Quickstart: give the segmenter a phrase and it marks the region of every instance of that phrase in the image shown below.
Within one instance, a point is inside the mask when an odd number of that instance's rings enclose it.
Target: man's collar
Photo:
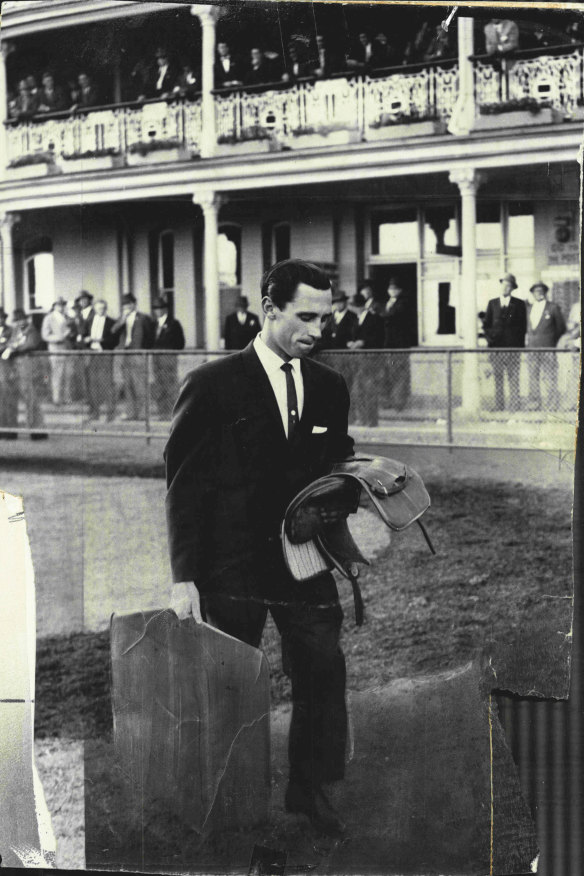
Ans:
[[[263,340],[260,333],[256,337],[253,342],[254,349],[264,369],[268,374],[280,371],[283,364],[285,364],[285,360],[269,348]],[[300,365],[300,359],[296,358],[289,360],[293,369],[297,374],[301,374]]]

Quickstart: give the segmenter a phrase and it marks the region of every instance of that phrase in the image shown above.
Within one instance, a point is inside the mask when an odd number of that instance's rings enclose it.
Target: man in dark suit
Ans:
[[[86,325],[86,333],[84,337],[85,348],[89,354],[85,360],[86,387],[89,406],[89,420],[99,419],[100,413],[100,405],[104,402],[106,409],[106,420],[111,421],[115,414],[115,392],[112,351],[118,342],[118,336],[113,332],[114,320],[107,315],[107,303],[102,299],[98,299],[92,309],[92,313]]]
[[[558,304],[547,300],[548,286],[542,282],[533,284],[530,290],[534,300],[528,308],[527,321],[527,348],[555,348],[560,338],[566,330],[565,319]],[[547,403],[547,410],[556,410],[558,406],[558,358],[554,352],[530,352],[527,357],[529,382],[529,406],[537,410],[541,409],[540,374],[546,387]]]
[[[145,85],[145,97],[152,98],[167,98],[172,94],[180,73],[178,66],[169,58],[169,52],[164,48],[160,47],[156,49],[154,63],[149,69],[146,76]]]
[[[503,348],[524,347],[527,324],[526,315],[526,307],[524,301],[510,294],[518,287],[514,274],[507,273],[500,279],[501,295],[489,301],[483,322],[486,339],[490,348]],[[520,387],[519,383],[520,353],[516,352],[494,353],[490,356],[495,382],[495,409],[504,410],[504,375],[507,371],[510,397],[509,404],[510,410],[518,410],[520,406]]]
[[[330,350],[347,350],[349,342],[354,340],[358,321],[356,314],[347,308],[348,296],[343,290],[334,291],[332,300],[333,310],[332,318],[323,330],[320,348]]]
[[[353,389],[354,393],[355,423],[367,426],[378,426],[379,390],[383,372],[382,367],[383,359],[373,354],[360,354],[352,366],[354,378]],[[359,291],[353,297],[351,303],[357,315],[357,323],[353,340],[348,342],[347,347],[355,351],[366,350],[375,350],[383,348],[384,332],[383,318],[378,314],[371,281],[367,280],[360,284]]]
[[[178,381],[177,356],[161,354],[153,356],[153,366],[154,382],[153,393],[158,409],[159,415],[165,419],[169,419],[172,413],[172,409],[178,390]],[[152,304],[155,323],[155,333],[153,346],[154,350],[183,350],[185,346],[185,340],[183,330],[179,321],[169,315],[168,305],[162,297],[157,297]]]
[[[112,328],[112,332],[117,339],[117,345],[120,350],[126,351],[122,360],[122,376],[124,393],[127,409],[125,419],[144,419],[145,415],[146,383],[146,363],[145,356],[136,351],[150,349],[153,343],[154,335],[152,322],[149,316],[137,311],[136,299],[130,292],[122,297],[122,314]]]
[[[353,452],[353,442],[347,433],[349,395],[343,378],[330,368],[309,358],[331,309],[330,279],[317,267],[301,260],[284,260],[265,273],[262,283],[263,331],[243,351],[202,365],[187,376],[176,405],[170,437],[165,449],[168,491],[166,504],[170,554],[174,585],[172,603],[181,618],[190,614],[257,648],[269,610],[282,637],[283,664],[292,684],[293,709],[289,743],[290,776],[285,801],[288,811],[306,814],[316,829],[331,834],[344,833],[344,825],[322,791],[323,783],[343,778],[347,723],[345,703],[345,661],[339,643],[342,615],[334,578],[326,572],[307,583],[296,582],[285,567],[279,533],[286,507],[299,490]]]
[[[245,72],[240,61],[233,56],[229,44],[224,41],[217,42],[217,54],[214,67],[214,84],[215,88],[224,88],[238,86],[242,85],[244,80]]]
[[[386,306],[384,320],[384,347],[390,349],[405,349],[414,346],[416,342],[416,327],[417,315],[408,295],[402,288],[400,282],[393,277],[389,280],[387,292],[389,297]],[[388,387],[388,406],[397,410],[403,410],[409,399],[411,391],[411,379],[410,358],[409,354],[395,354],[388,363],[389,367],[387,373]]]
[[[224,333],[225,349],[230,350],[243,350],[255,337],[261,329],[259,318],[256,314],[248,312],[249,302],[247,296],[240,296],[237,301],[236,310],[225,318]]]

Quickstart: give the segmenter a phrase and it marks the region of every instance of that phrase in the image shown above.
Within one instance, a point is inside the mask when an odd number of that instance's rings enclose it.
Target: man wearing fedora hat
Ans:
[[[35,326],[28,318],[23,309],[17,308],[12,315],[12,328],[10,337],[0,357],[12,370],[11,382],[15,390],[15,404],[18,405],[18,398],[22,399],[26,412],[26,424],[28,428],[37,429],[43,426],[44,420],[40,405],[37,389],[45,378],[43,366],[43,361],[29,359],[27,354],[39,349],[42,343],[41,338]],[[48,437],[46,433],[36,432],[30,436],[31,440],[44,439]]]
[[[242,295],[238,298],[235,311],[229,314],[226,318],[224,328],[224,335],[225,349],[230,350],[242,350],[252,341],[259,332],[261,328],[260,321],[256,314],[248,312],[249,302],[247,297]]]
[[[50,312],[44,317],[41,328],[41,337],[47,344],[50,355],[52,400],[54,405],[61,405],[70,400],[71,367],[63,351],[72,349],[72,321],[66,314],[67,301],[61,295],[55,301]]]
[[[547,300],[548,286],[540,281],[532,285],[530,292],[534,301],[528,306],[527,347],[531,349],[555,347],[566,329],[565,319],[558,304]],[[557,384],[558,366],[556,353],[539,351],[528,354],[529,398],[529,408],[541,409],[540,375],[546,387],[547,409],[554,410],[558,408],[558,388]]]
[[[489,348],[523,348],[525,344],[525,337],[527,326],[526,307],[523,300],[510,294],[518,287],[514,274],[507,273],[500,278],[501,291],[500,296],[489,300],[483,323],[485,335]],[[509,410],[517,410],[520,405],[520,386],[519,382],[520,360],[520,353],[512,349],[505,353],[493,353],[490,357],[495,383],[495,409],[505,410],[504,385],[504,376],[506,371],[509,387]]]
[[[178,393],[178,380],[177,357],[172,355],[155,355],[152,360],[154,379],[154,385],[153,389],[159,415],[166,419],[170,418],[175,399]],[[155,323],[155,334],[153,346],[154,350],[183,350],[185,346],[185,340],[182,326],[178,320],[170,316],[168,305],[164,298],[157,296],[152,305]]]
[[[339,350],[347,350],[349,342],[354,340],[358,319],[355,313],[348,309],[348,295],[342,290],[335,290],[332,296],[332,320],[323,328],[320,349]]]
[[[131,292],[122,296],[122,314],[112,327],[111,332],[118,340],[118,349],[128,351],[135,351],[148,349],[152,347],[154,339],[154,329],[152,321],[149,316],[137,310],[136,299]],[[126,419],[144,419],[145,414],[146,380],[146,366],[144,355],[132,354],[124,355],[122,361],[122,376],[125,400],[127,408]]]

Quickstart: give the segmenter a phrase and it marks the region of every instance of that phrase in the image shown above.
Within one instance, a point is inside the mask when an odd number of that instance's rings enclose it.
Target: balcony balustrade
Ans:
[[[340,75],[324,80],[303,80],[291,86],[279,83],[214,93],[218,155],[241,151],[254,152],[322,146],[444,132],[455,107],[459,84],[459,65],[453,60],[396,67],[377,76]],[[100,166],[193,158],[200,155],[202,119],[201,96],[191,100],[181,99],[98,107],[85,112],[66,113],[7,123],[7,147],[9,167],[40,165],[40,173],[96,169]],[[535,115],[544,107],[550,118],[540,112],[539,121],[584,120],[584,45],[515,52],[512,57],[477,56],[473,59],[475,100],[478,117],[476,127],[503,127],[521,122],[510,118],[513,110]],[[497,123],[483,123],[487,115],[497,115]]]

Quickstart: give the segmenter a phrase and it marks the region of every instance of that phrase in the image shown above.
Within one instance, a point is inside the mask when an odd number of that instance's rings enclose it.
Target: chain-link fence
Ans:
[[[359,443],[396,443],[572,450],[578,398],[579,352],[570,350],[483,349],[455,350],[432,349],[322,352],[318,358],[343,374],[351,391],[351,428]],[[61,353],[34,353],[0,361],[0,435],[9,436],[19,431],[35,434],[78,433],[150,438],[165,437],[181,382],[189,371],[207,361],[223,356],[227,352],[123,351],[91,353],[70,351]]]

